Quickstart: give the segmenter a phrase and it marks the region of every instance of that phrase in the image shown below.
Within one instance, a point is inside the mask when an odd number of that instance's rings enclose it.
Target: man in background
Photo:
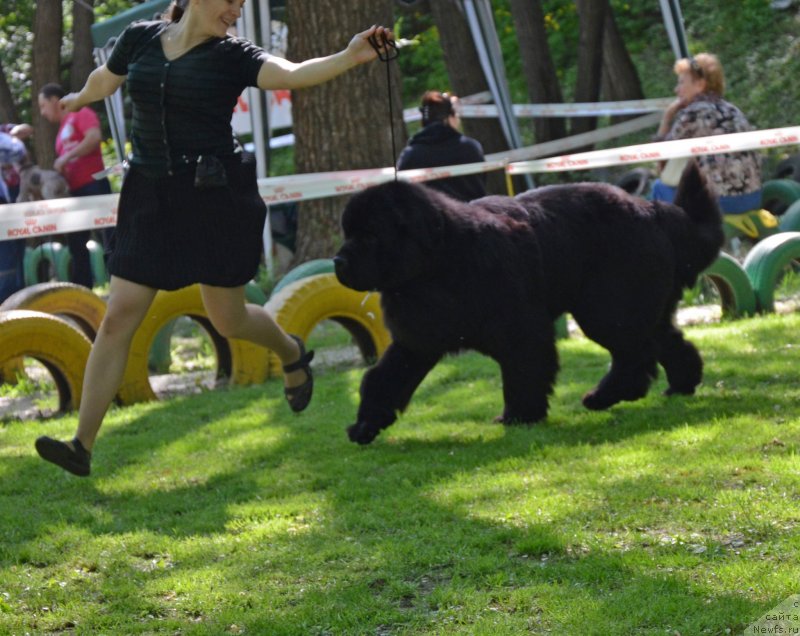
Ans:
[[[41,116],[48,121],[60,125],[56,138],[56,158],[53,168],[64,176],[67,181],[71,197],[111,194],[110,183],[106,177],[96,181],[92,175],[105,169],[101,149],[102,137],[99,118],[88,105],[73,113],[62,111],[59,101],[66,93],[59,84],[50,83],[43,86],[38,96],[38,103]],[[92,288],[92,278],[89,253],[86,245],[91,233],[87,230],[70,233],[65,235],[72,259],[71,281]],[[108,235],[103,231],[102,238],[104,248],[108,250]]]

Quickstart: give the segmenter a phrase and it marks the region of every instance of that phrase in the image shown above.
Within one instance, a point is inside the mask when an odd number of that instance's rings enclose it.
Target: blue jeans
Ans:
[[[725,214],[741,214],[761,207],[761,189],[753,192],[741,195],[723,196],[718,199],[721,210]],[[677,188],[664,184],[660,179],[656,179],[653,183],[651,197],[653,200],[660,201],[673,202],[677,191]]]

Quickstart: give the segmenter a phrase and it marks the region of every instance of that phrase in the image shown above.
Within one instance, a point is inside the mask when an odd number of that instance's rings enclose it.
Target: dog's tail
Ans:
[[[722,215],[715,190],[701,170],[695,160],[690,160],[684,170],[678,186],[674,204],[682,209],[692,222],[693,236],[689,242],[691,246],[683,258],[684,274],[684,284],[692,286],[700,273],[715,261],[724,242],[724,232],[722,226]]]

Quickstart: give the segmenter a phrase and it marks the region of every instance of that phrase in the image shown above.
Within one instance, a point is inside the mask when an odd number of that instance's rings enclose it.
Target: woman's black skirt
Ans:
[[[255,163],[238,161],[238,157],[225,163],[228,185],[200,190],[194,186],[194,172],[154,178],[133,166],[125,177],[119,203],[117,223],[108,264],[109,271],[112,275],[153,288],[172,290],[196,283],[225,287],[237,287],[245,284],[253,278],[259,266],[263,249],[262,235],[266,216],[266,207],[258,192]]]

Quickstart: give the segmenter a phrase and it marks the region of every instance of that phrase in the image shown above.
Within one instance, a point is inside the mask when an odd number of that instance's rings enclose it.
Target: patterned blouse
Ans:
[[[744,115],[737,107],[714,94],[704,93],[695,97],[693,101],[677,113],[671,129],[664,139],[684,139],[754,130]],[[715,186],[719,196],[731,196],[751,193],[761,189],[760,155],[753,151],[698,156],[698,163]]]

